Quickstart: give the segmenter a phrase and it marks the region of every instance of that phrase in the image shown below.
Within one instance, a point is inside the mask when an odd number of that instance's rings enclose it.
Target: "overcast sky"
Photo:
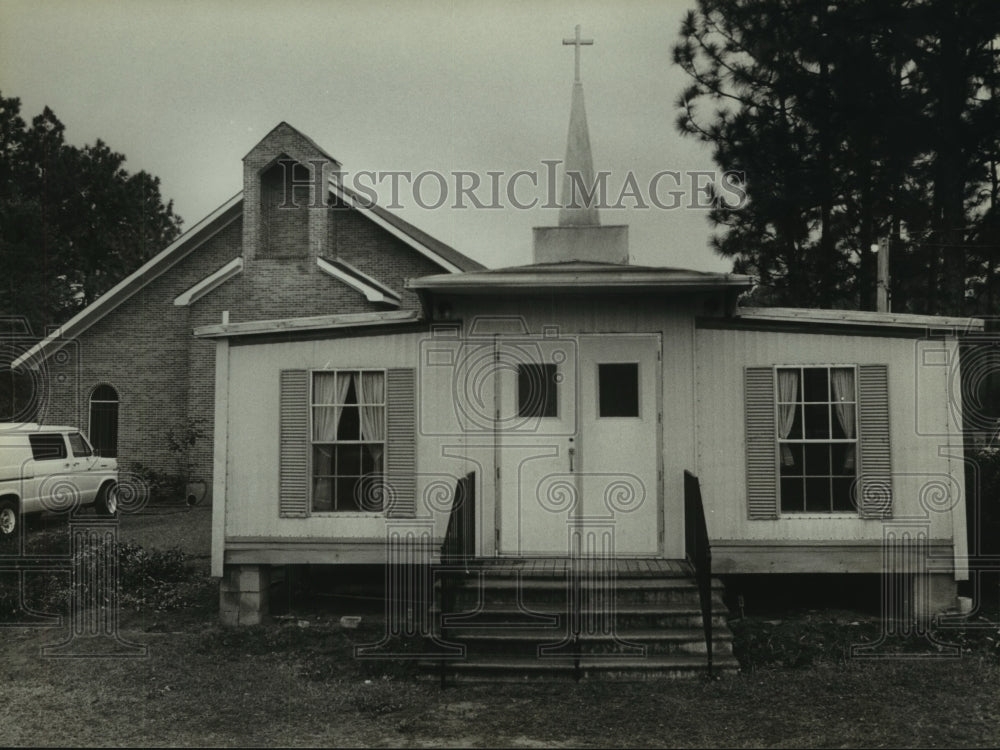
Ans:
[[[690,0],[602,2],[340,2],[106,1],[0,0],[0,93],[20,98],[26,121],[49,105],[65,125],[68,141],[81,146],[100,138],[127,157],[129,171],[146,170],[162,178],[162,190],[189,227],[241,189],[241,157],[282,119],[308,135],[342,163],[349,176],[362,171],[434,171],[447,176],[449,197],[442,208],[421,208],[409,187],[399,191],[404,218],[491,267],[531,261],[531,227],[556,224],[557,210],[517,210],[502,192],[500,209],[454,208],[454,171],[470,171],[482,176],[481,199],[490,203],[488,171],[502,171],[501,191],[514,171],[527,170],[545,176],[542,159],[563,159],[573,76],[573,48],[562,44],[578,24],[595,45],[582,48],[582,71],[595,169],[610,171],[610,199],[614,203],[630,170],[643,191],[657,171],[715,170],[707,148],[676,133],[674,102],[686,78],[671,62],[671,50]],[[631,208],[636,200],[627,198],[627,209],[602,211],[603,224],[630,224],[632,262],[726,271],[730,264],[710,251],[707,211],[696,209]],[[522,204],[546,195],[521,178],[516,196]],[[418,194],[426,205],[438,202],[438,182],[427,179]],[[671,202],[672,177],[659,182],[661,202]],[[377,186],[383,203],[388,202],[387,180]]]

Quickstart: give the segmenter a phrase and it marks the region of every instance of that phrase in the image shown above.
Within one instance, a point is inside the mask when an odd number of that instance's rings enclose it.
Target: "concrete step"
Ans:
[[[462,661],[450,661],[445,664],[447,682],[545,681],[558,680],[603,680],[636,681],[655,679],[685,679],[707,674],[707,661],[704,655],[672,654],[637,658],[630,656],[590,656],[577,660],[573,658],[517,659],[479,658]],[[740,667],[738,661],[732,656],[719,656],[712,669],[715,674],[736,673]],[[440,679],[440,662],[426,661],[421,663],[424,668],[423,677],[427,679]]]

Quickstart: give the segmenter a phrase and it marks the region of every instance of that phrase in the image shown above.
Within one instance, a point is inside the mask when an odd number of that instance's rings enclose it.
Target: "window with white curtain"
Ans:
[[[857,511],[851,495],[857,473],[857,411],[856,368],[852,366],[801,366],[776,368],[776,415],[778,461],[780,470],[780,506],[782,513],[828,513]]]
[[[383,488],[386,424],[385,372],[381,370],[327,370],[312,372],[311,414],[312,470],[312,512],[382,512],[384,503]]]

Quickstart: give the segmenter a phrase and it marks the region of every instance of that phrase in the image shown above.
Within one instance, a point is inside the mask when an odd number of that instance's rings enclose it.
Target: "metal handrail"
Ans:
[[[441,563],[452,565],[460,562],[466,566],[474,556],[475,534],[475,473],[472,472],[458,480],[456,485],[446,533],[441,549]]]
[[[445,536],[440,551],[441,562],[444,567],[441,577],[441,607],[439,612],[441,629],[444,630],[444,616],[454,608],[455,596],[455,581],[458,575],[454,568],[461,564],[468,574],[469,563],[475,555],[475,471],[458,480],[456,485]],[[441,658],[440,663],[440,680],[442,689],[446,684],[446,658]]]
[[[712,677],[713,667],[712,623],[712,567],[711,550],[701,492],[699,478],[688,471],[684,471],[685,528],[685,554],[694,569],[699,595],[707,654],[708,675]]]

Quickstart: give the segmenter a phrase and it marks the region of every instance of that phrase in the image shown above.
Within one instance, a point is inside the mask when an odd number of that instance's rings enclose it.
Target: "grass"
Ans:
[[[948,661],[891,661],[818,666],[808,669],[765,669],[718,681],[638,683],[474,685],[439,690],[435,683],[418,682],[385,665],[351,659],[352,646],[378,638],[377,625],[347,632],[331,622],[312,622],[309,627],[290,624],[226,631],[211,627],[166,634],[128,633],[130,639],[146,641],[151,654],[144,660],[55,660],[38,657],[38,645],[55,637],[24,629],[10,633],[4,642],[0,681],[5,687],[0,739],[3,744],[271,745],[460,746],[733,746],[737,747],[924,746],[995,746],[1000,736],[1000,668],[983,655]]]
[[[877,639],[877,623],[849,612],[817,611],[746,617],[734,624],[737,651],[746,667],[743,673],[717,681],[460,685],[441,691],[435,681],[418,681],[413,662],[354,659],[355,646],[379,641],[383,626],[379,615],[366,615],[360,628],[348,631],[338,625],[339,610],[295,612],[271,625],[227,631],[216,626],[217,583],[206,577],[199,551],[145,549],[131,538],[121,543],[122,637],[148,646],[147,658],[57,659],[42,657],[39,647],[63,640],[66,628],[6,627],[0,653],[0,745],[342,746],[841,747],[993,747],[1000,743],[1000,672],[997,627],[949,631],[945,635],[960,646],[959,658],[940,659],[941,652],[923,645],[923,658],[860,661],[846,658],[847,645]],[[60,544],[58,528],[30,535],[36,550],[54,549]]]

